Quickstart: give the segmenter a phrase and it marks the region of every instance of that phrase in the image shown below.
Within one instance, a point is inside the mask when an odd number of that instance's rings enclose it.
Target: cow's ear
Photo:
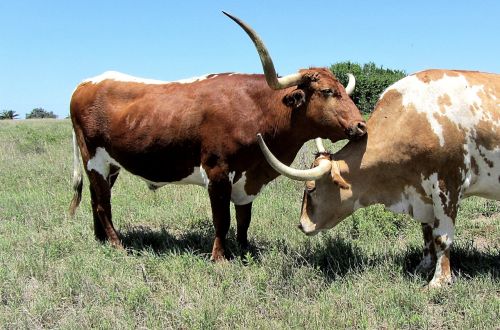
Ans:
[[[305,103],[305,95],[304,91],[300,89],[297,89],[293,91],[284,96],[283,101],[284,104],[289,107],[293,108],[297,108],[301,106]]]
[[[341,176],[339,167],[336,161],[332,161],[331,174],[332,181],[336,184],[342,189],[350,189],[350,184],[346,182],[344,178]]]

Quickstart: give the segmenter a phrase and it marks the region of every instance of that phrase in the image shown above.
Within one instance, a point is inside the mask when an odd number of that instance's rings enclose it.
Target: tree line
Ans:
[[[53,111],[48,111],[42,108],[34,108],[30,113],[26,114],[26,119],[30,119],[51,118],[57,118],[57,115],[52,112]],[[0,120],[11,119],[18,119],[19,115],[15,111],[11,110],[4,110],[0,111]]]
[[[407,75],[404,70],[394,70],[378,66],[372,62],[361,65],[357,63],[347,61],[334,64],[329,68],[336,76],[345,87],[347,84],[348,78],[347,73],[352,73],[356,78],[356,87],[351,97],[356,105],[362,113],[371,113],[382,92],[393,83]],[[48,111],[42,108],[36,108],[26,115],[26,119],[43,118],[58,118],[52,111]],[[13,110],[2,110],[0,113],[0,119],[16,119],[20,116]]]

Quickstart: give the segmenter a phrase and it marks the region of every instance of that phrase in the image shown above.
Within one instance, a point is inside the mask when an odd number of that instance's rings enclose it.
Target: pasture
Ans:
[[[268,185],[255,201],[249,235],[252,251],[243,255],[236,245],[234,211],[228,244],[233,256],[228,262],[214,263],[209,261],[214,235],[207,192],[202,187],[169,185],[151,193],[143,181],[125,172],[121,173],[113,189],[113,220],[129,253],[123,252],[94,240],[88,183],[85,178],[82,202],[74,219],[68,218],[67,211],[72,194],[71,183],[72,169],[71,128],[69,120],[0,121],[0,325],[4,328],[118,329],[145,328],[226,329],[231,328],[318,329],[331,328],[417,328],[498,329],[500,310],[500,202],[471,198],[464,201],[459,212],[456,236],[452,251],[452,266],[456,280],[452,286],[437,290],[423,290],[428,278],[412,272],[421,257],[423,241],[419,224],[407,217],[386,212],[379,206],[360,210],[333,230],[308,238],[296,229],[303,185],[282,177]],[[313,143],[308,143],[295,159],[298,166],[308,166],[313,158]]]

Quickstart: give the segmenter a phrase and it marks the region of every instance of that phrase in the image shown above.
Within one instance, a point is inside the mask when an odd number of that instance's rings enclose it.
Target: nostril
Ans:
[[[297,227],[299,230],[303,231],[303,227],[302,224],[298,224]]]
[[[346,130],[346,132],[348,139],[352,140],[356,140],[362,137],[366,134],[367,130],[365,121],[361,121],[353,124]]]
[[[358,135],[363,135],[365,134],[367,130],[366,123],[364,122],[358,122],[356,126],[356,130]]]

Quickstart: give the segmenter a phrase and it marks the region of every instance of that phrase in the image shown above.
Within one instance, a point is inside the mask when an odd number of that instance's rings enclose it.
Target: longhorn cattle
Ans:
[[[423,258],[416,271],[435,271],[428,287],[438,287],[452,280],[449,255],[453,238],[458,205],[463,198],[474,195],[496,200],[500,198],[500,75],[476,72],[437,70],[429,70],[406,77],[389,87],[382,95],[368,123],[367,137],[357,142],[350,142],[334,155],[324,152],[321,142],[318,146],[320,151],[310,170],[298,170],[287,167],[270,154],[263,141],[259,141],[267,158],[278,171],[292,178],[306,181],[299,228],[305,233],[310,235],[333,227],[357,209],[377,203],[384,204],[388,210],[408,214],[421,223],[425,245]]]
[[[168,82],[141,79],[111,71],[82,82],[76,89],[71,100],[70,109],[74,132],[74,175],[73,182],[74,194],[69,213],[73,214],[81,199],[82,181],[79,154],[81,154],[85,171],[89,178],[95,237],[102,241],[108,240],[113,246],[121,247],[121,242],[112,222],[110,198],[111,190],[121,168],[145,180],[152,190],[169,183],[197,184],[207,188],[211,204],[215,236],[211,259],[218,260],[224,258],[224,241],[230,225],[230,200],[235,204],[237,224],[237,240],[243,248],[247,245],[247,231],[250,223],[252,202],[264,185],[279,175],[266,162],[259,150],[256,136],[257,132],[265,133],[273,150],[287,163],[291,163],[299,149],[307,140],[319,136],[335,141],[340,139],[361,137],[366,131],[365,123],[349,95],[354,89],[353,76],[345,89],[327,68],[303,69],[289,76],[278,78],[266,47],[254,31],[239,19],[225,13],[243,28],[253,41],[261,59],[265,75],[225,73],[209,75],[184,81]]]

